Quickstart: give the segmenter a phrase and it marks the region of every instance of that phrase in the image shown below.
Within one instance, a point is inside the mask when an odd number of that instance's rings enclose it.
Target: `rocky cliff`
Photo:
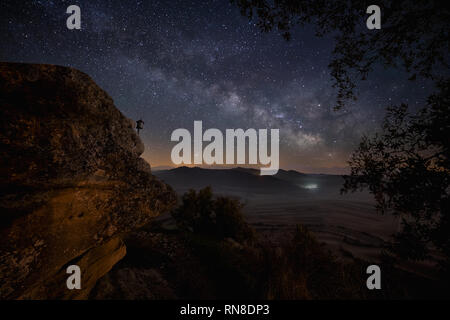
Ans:
[[[145,148],[133,128],[133,122],[122,115],[106,92],[99,88],[88,75],[70,68],[47,65],[0,63],[0,299],[86,298],[98,279],[126,254],[126,249],[121,239],[122,235],[147,223],[154,217],[173,206],[176,199],[172,189],[152,176],[150,167],[140,156]],[[66,286],[66,267],[72,263],[81,267],[82,290],[68,290]]]

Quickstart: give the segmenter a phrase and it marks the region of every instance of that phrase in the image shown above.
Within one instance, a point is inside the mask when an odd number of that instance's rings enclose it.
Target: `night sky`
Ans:
[[[316,38],[312,26],[294,30],[291,41],[287,42],[277,32],[261,33],[254,23],[241,16],[239,10],[227,0],[207,1],[172,0],[168,1],[18,1],[2,0],[0,4],[0,61],[46,63],[74,67],[88,74],[113,98],[116,105],[126,116],[135,120],[142,118],[146,123],[141,135],[147,149],[143,156],[154,166],[171,165],[170,152],[175,143],[170,141],[172,130],[184,127],[193,132],[193,120],[202,120],[204,131],[208,128],[256,128],[280,128],[280,167],[287,169],[294,169],[306,172],[343,173],[349,155],[364,133],[370,134],[379,127],[386,106],[404,102],[419,107],[430,92],[430,85],[421,81],[409,82],[405,74],[397,70],[377,68],[366,81],[358,83],[358,100],[339,112],[333,111],[336,95],[327,66],[330,61],[334,43],[332,38]],[[82,30],[68,30],[66,26],[66,8],[73,4],[80,6]]]

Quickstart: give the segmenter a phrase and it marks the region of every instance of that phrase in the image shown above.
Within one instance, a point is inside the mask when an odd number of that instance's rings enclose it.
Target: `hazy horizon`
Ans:
[[[149,162],[153,170],[167,170],[184,167],[192,168],[213,169],[217,169],[222,170],[238,168],[254,169],[259,170],[260,167],[255,166],[243,165],[233,164],[235,165],[205,165],[185,164],[179,165],[167,164],[155,165]],[[304,168],[306,169],[288,168],[280,167],[279,170],[291,171],[292,170],[296,171],[300,173],[311,174],[321,174],[340,175],[344,175],[349,173],[350,169],[349,167],[321,168]]]

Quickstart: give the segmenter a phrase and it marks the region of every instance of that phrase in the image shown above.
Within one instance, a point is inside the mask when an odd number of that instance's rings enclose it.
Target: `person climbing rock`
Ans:
[[[144,123],[145,124],[143,120],[139,119],[141,120],[136,121],[136,127],[138,135],[139,135],[140,130],[144,129],[143,128]]]

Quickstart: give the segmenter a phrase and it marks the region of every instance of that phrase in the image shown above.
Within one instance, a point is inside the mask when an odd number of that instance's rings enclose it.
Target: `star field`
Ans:
[[[170,140],[171,132],[178,128],[193,129],[193,120],[203,120],[203,128],[256,128],[280,128],[280,163],[282,168],[313,172],[344,172],[349,154],[356,146],[363,134],[371,134],[378,128],[388,105],[404,102],[419,106],[430,91],[430,84],[419,82],[408,82],[405,74],[396,70],[377,68],[367,80],[358,84],[358,99],[339,112],[333,111],[336,95],[327,67],[334,44],[332,37],[316,38],[312,26],[294,30],[291,41],[287,42],[276,32],[265,34],[260,32],[253,22],[241,16],[238,9],[226,0],[206,1],[175,0],[171,1],[6,1],[0,4],[0,28],[2,36],[0,51],[0,61],[59,64],[74,67],[89,74],[114,100],[116,105],[126,116],[135,120],[141,118],[146,122],[141,136],[147,148],[143,156],[154,166],[171,165],[170,152],[174,144]],[[66,9],[71,3],[81,7],[81,30],[67,30],[66,25]]]

